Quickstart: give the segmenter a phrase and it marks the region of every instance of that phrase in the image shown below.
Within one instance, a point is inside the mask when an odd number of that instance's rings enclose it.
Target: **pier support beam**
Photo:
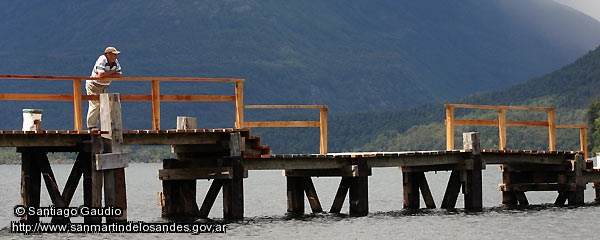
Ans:
[[[369,210],[368,205],[368,176],[371,175],[371,170],[364,158],[356,158],[352,160],[352,165],[342,169],[291,169],[285,170],[285,174],[287,182],[287,204],[289,213],[300,214],[304,214],[305,210],[304,199],[306,195],[313,213],[318,213],[323,211],[312,180],[310,176],[325,176],[330,177],[341,176],[341,180],[332,205],[329,212],[332,213],[340,213],[347,195],[349,199],[349,215],[354,216],[366,216]]]
[[[485,169],[485,164],[481,158],[481,152],[479,136],[479,132],[470,132],[468,133],[463,133],[463,149],[472,151],[469,158],[465,160],[467,166],[465,170],[453,170],[449,179],[443,201],[441,207],[447,209],[455,208],[456,201],[461,188],[462,188],[464,196],[464,209],[478,211],[482,209],[482,169]]]
[[[194,145],[190,146],[180,145],[173,146],[173,150],[177,153],[178,159],[163,159],[163,169],[159,170],[159,179],[162,180],[163,190],[161,194],[162,216],[169,219],[179,220],[207,218],[221,189],[223,189],[223,217],[228,220],[241,220],[244,216],[244,197],[243,180],[247,175],[247,171],[242,162],[243,139],[238,131],[233,133],[224,133],[219,140],[200,146]],[[199,209],[196,200],[196,179],[212,179],[213,181],[203,201],[201,208]]]
[[[286,176],[287,187],[288,211],[289,213],[300,214],[304,214],[305,212],[304,198],[305,194],[309,202],[309,204],[313,213],[318,213],[323,212],[322,207],[315,189],[314,184],[310,176]]]
[[[483,196],[482,195],[482,168],[483,170],[485,165],[481,158],[481,152],[480,141],[478,132],[471,132],[469,133],[463,133],[463,149],[467,150],[471,150],[472,169],[464,171],[466,172],[465,186],[463,187],[464,193],[465,209],[470,210],[481,210],[483,206],[482,203]]]
[[[353,178],[349,189],[349,196],[350,200],[349,213],[352,216],[364,216],[368,215],[369,210],[368,199],[368,177],[370,173],[370,169],[367,165],[366,159],[360,159],[356,160],[356,165],[358,176]]]
[[[436,207],[434,200],[427,182],[426,177],[424,172],[411,172],[404,168],[402,173],[403,179],[403,207],[406,209],[420,209],[420,202],[421,202],[419,193],[420,191],[426,206],[426,207],[431,209]]]
[[[127,199],[126,194],[125,169],[128,165],[128,154],[122,152],[121,144],[123,141],[120,97],[118,93],[105,93],[100,95],[100,118],[102,131],[107,131],[108,133],[102,135],[101,144],[102,154],[95,155],[95,167],[93,171],[101,171],[104,187],[104,203],[105,207],[116,207],[122,209],[122,216],[106,217],[106,223],[119,222],[127,222]]]
[[[25,206],[31,206],[40,207],[41,182],[41,171],[37,163],[37,159],[39,159],[43,153],[37,152],[27,151],[22,152],[21,177],[21,204]],[[34,216],[24,215],[21,219],[22,222],[32,223],[39,222],[39,216]]]

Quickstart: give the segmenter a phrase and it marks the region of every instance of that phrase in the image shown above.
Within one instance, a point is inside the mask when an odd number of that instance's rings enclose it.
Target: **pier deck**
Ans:
[[[340,186],[329,212],[339,213],[347,195],[350,199],[350,215],[368,215],[368,178],[372,173],[371,169],[379,167],[398,167],[403,174],[404,208],[419,208],[421,193],[428,208],[436,207],[424,174],[429,171],[452,171],[441,208],[453,208],[462,187],[465,195],[465,208],[476,210],[481,208],[481,170],[492,164],[500,165],[503,172],[503,183],[499,185],[504,204],[527,204],[525,191],[558,191],[557,204],[579,205],[583,203],[583,190],[586,184],[600,182],[600,170],[593,168],[591,162],[583,160],[581,152],[569,151],[478,150],[478,137],[472,146],[461,150],[335,153],[323,154],[270,154],[269,147],[260,145],[260,138],[251,135],[249,129],[197,129],[193,130],[131,130],[122,132],[122,145],[170,145],[178,158],[164,160],[163,169],[158,170],[158,177],[163,183],[163,192],[161,196],[163,207],[163,218],[190,218],[207,217],[218,193],[223,189],[225,218],[243,219],[243,181],[249,170],[283,170],[288,182],[288,212],[304,213],[304,196],[308,197],[313,212],[323,211],[310,177],[341,177]],[[93,180],[91,173],[107,171],[94,169],[94,155],[103,152],[93,145],[109,133],[104,131],[0,131],[0,147],[14,147],[23,154],[22,204],[39,205],[40,177],[33,177],[36,170],[43,175],[54,204],[68,206],[72,195],[73,181],[84,175],[84,188],[91,188]],[[47,152],[77,152],[78,156],[71,174],[80,177],[69,180],[61,193],[55,181],[46,156]],[[197,206],[195,187],[196,179],[212,179],[213,183],[201,207]],[[102,206],[97,193],[90,189],[84,192],[84,203]],[[37,219],[24,219],[28,221],[37,221]],[[91,222],[100,220],[90,218]],[[85,166],[78,170],[76,166]]]

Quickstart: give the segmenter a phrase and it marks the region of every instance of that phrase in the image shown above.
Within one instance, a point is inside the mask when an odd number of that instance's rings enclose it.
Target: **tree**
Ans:
[[[588,108],[587,115],[589,131],[589,149],[593,152],[600,152],[600,96],[593,102],[592,102]]]

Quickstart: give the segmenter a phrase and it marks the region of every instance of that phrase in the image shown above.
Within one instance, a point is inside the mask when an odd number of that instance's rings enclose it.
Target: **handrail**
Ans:
[[[151,94],[147,95],[125,94],[121,96],[121,100],[128,101],[152,101],[152,126],[153,130],[160,130],[160,101],[231,101],[236,103],[236,117],[235,128],[241,128],[243,121],[243,85],[244,79],[234,78],[203,78],[181,77],[124,77],[122,78],[103,78],[103,80],[122,81],[151,81]],[[25,75],[0,75],[0,79],[22,79],[45,80],[68,80],[73,81],[73,94],[4,94],[0,93],[0,100],[38,100],[61,101],[73,101],[74,111],[74,130],[83,130],[82,100],[98,100],[98,96],[82,94],[82,85],[81,81],[94,78],[78,76],[47,76]],[[160,81],[185,81],[212,82],[235,83],[235,95],[160,95]]]
[[[152,126],[153,130],[160,130],[160,101],[207,101],[222,102],[224,101],[235,102],[236,113],[235,128],[266,127],[320,127],[320,154],[327,154],[327,106],[313,105],[252,105],[244,106],[243,93],[243,87],[244,79],[236,78],[204,78],[182,77],[124,77],[120,78],[102,78],[103,80],[120,81],[151,81],[151,94],[123,94],[119,96],[122,101],[152,101]],[[21,79],[44,80],[64,80],[73,81],[73,94],[26,94],[0,93],[0,100],[25,100],[58,101],[72,101],[74,112],[74,130],[83,130],[83,124],[82,101],[93,100],[99,100],[99,96],[95,95],[86,95],[82,94],[82,81],[90,79],[98,79],[82,76],[49,76],[27,75],[4,75],[0,74],[0,79]],[[235,83],[234,95],[160,95],[160,81],[166,82],[179,81],[212,82]],[[244,109],[258,109],[256,108],[271,109],[277,108],[284,109],[320,109],[320,122],[302,121],[272,122],[245,122],[244,117]]]
[[[319,121],[255,121],[243,122],[243,127],[280,127],[320,127],[320,154],[327,154],[328,152],[327,146],[328,146],[327,120],[328,116],[328,107],[321,105],[246,105],[245,108],[248,109],[319,109]]]
[[[513,126],[548,127],[549,131],[549,151],[556,151],[556,128],[580,128],[580,151],[584,152],[584,157],[587,158],[587,125],[581,124],[572,124],[560,125],[556,124],[555,112],[555,108],[547,107],[510,106],[477,105],[463,104],[445,104],[446,112],[446,117],[445,121],[446,127],[446,135],[447,149],[451,151],[454,147],[454,125],[496,126],[499,128],[499,150],[506,150],[506,126]],[[455,119],[454,112],[456,108],[498,110],[498,120],[484,120],[462,119]],[[546,111],[548,115],[548,121],[514,121],[506,119],[506,110],[544,111]]]

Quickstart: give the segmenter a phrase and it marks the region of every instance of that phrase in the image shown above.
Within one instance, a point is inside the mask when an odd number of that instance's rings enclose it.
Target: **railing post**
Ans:
[[[583,153],[584,155],[584,159],[586,159],[588,158],[588,154],[587,137],[587,128],[585,127],[581,127],[580,130],[580,149]]]
[[[241,128],[245,127],[244,120],[244,111],[243,90],[243,81],[236,81],[235,86],[235,93],[236,113],[236,118],[235,127],[237,128]]]
[[[507,141],[506,134],[506,110],[508,110],[504,107],[499,107],[498,110],[498,118],[499,138],[499,149],[502,150],[506,150],[506,145]]]
[[[153,130],[159,130],[160,128],[160,82],[157,80],[152,80],[152,93],[151,91],[152,97],[152,126]]]
[[[320,154],[327,154],[328,152],[328,132],[327,128],[328,114],[328,108],[325,106],[320,108]]]
[[[83,130],[82,121],[82,86],[81,79],[74,79],[73,82],[73,95],[74,117],[74,130],[79,130],[77,131]]]
[[[549,150],[551,151],[555,151],[556,149],[556,128],[555,109],[553,108],[549,109],[548,110],[548,118],[549,138]]]
[[[446,134],[447,150],[453,150],[454,148],[454,107],[451,105],[445,105],[446,109],[446,122],[445,120],[446,128]]]

